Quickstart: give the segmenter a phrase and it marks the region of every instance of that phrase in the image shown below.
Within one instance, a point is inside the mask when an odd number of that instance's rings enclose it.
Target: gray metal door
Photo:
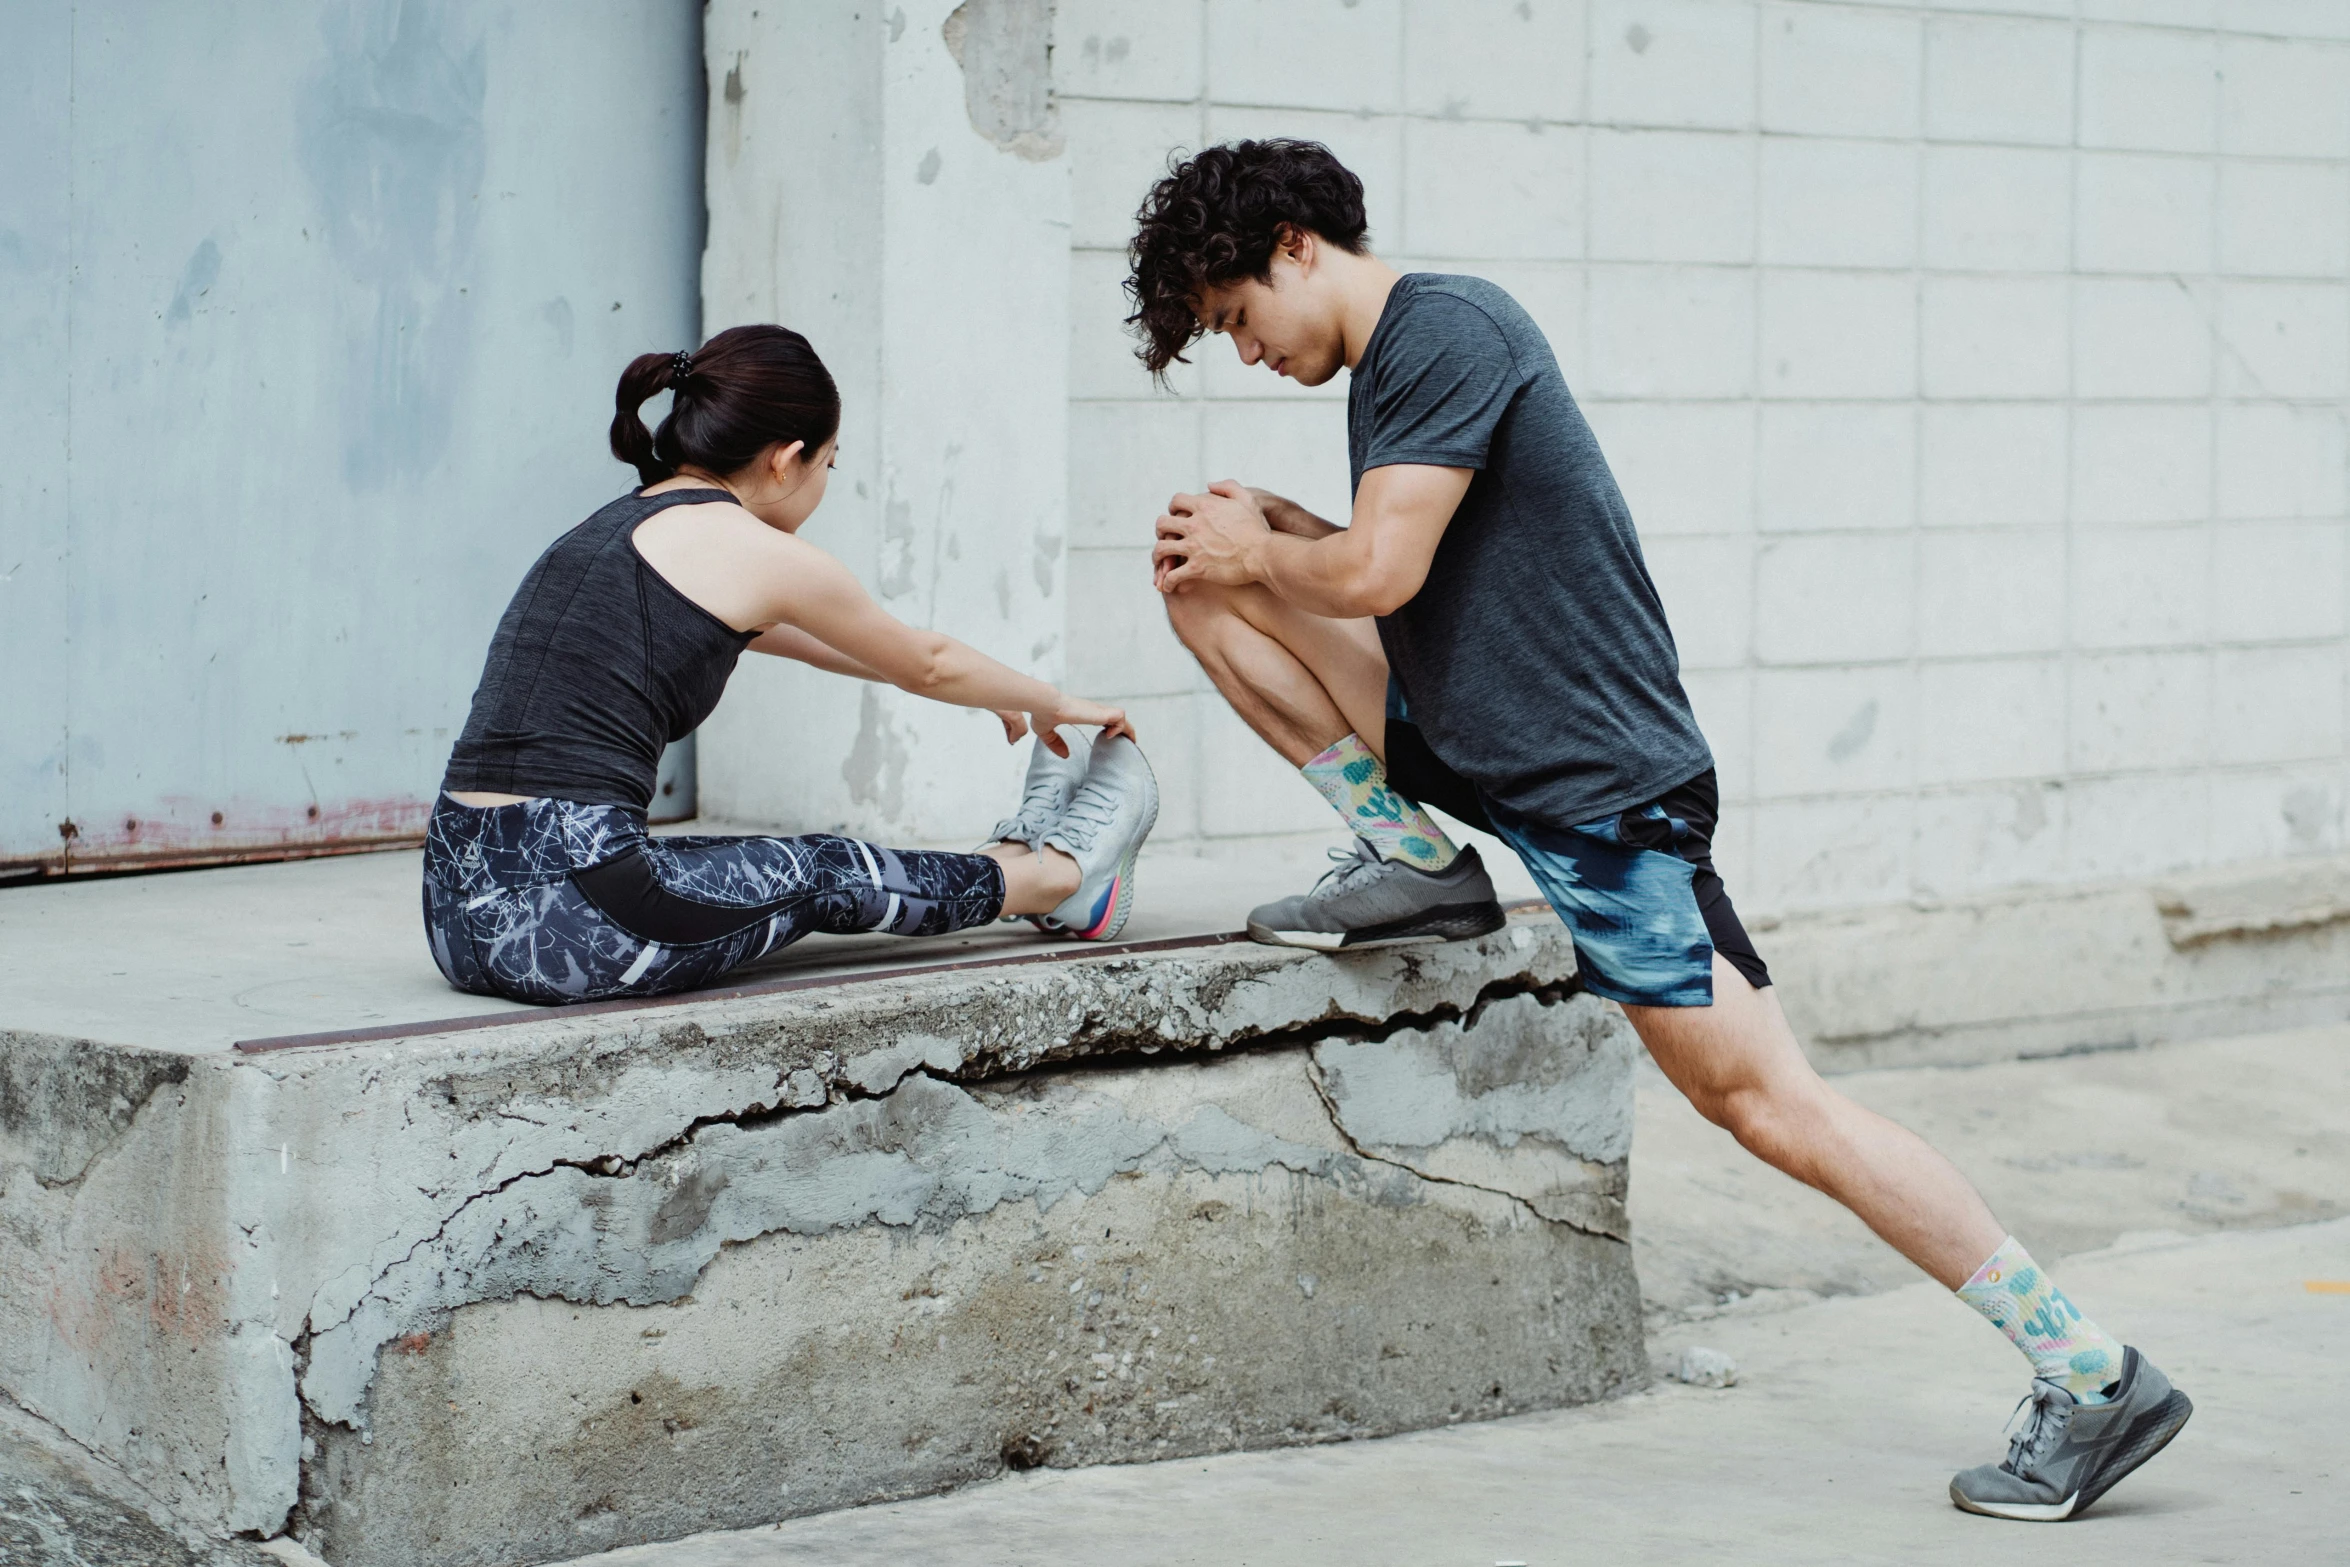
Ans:
[[[321,851],[415,837],[499,613],[526,565],[557,534],[634,480],[604,448],[614,380],[629,355],[694,342],[703,220],[700,7],[689,0],[575,0],[559,5],[448,0],[82,1],[12,7],[0,66],[0,566],[0,876]]]

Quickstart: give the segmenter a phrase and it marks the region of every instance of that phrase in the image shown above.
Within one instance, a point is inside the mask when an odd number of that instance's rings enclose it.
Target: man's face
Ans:
[[[1267,280],[1243,280],[1206,288],[1198,303],[1198,316],[1206,332],[1227,334],[1245,365],[1261,364],[1304,385],[1317,386],[1329,381],[1344,364],[1344,344],[1340,317],[1333,301],[1323,299],[1310,264],[1277,250]]]

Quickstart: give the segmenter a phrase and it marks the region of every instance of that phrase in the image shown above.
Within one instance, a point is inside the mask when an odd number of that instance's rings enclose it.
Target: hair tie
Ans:
[[[679,386],[694,372],[693,355],[689,352],[681,351],[674,354],[670,364],[672,389]]]

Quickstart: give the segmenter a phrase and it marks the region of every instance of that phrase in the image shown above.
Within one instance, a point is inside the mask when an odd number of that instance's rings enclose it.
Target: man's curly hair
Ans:
[[[1203,289],[1245,279],[1265,280],[1284,228],[1303,229],[1353,254],[1364,251],[1368,235],[1363,183],[1321,143],[1289,139],[1245,140],[1212,147],[1178,163],[1155,185],[1137,212],[1137,233],[1127,249],[1131,272],[1125,286],[1135,309],[1125,322],[1142,339],[1135,352],[1154,377],[1161,378],[1203,332],[1194,308]]]

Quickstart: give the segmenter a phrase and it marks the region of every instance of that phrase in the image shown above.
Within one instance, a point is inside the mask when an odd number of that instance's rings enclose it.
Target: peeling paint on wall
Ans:
[[[998,146],[1033,162],[1058,158],[1066,147],[1051,84],[1052,0],[965,0],[944,23],[944,39],[964,77],[966,110],[973,128]]]
[[[903,809],[905,776],[911,757],[910,748],[885,709],[879,692],[869,685],[862,691],[859,730],[840,771],[852,799],[860,804],[878,807],[885,816],[895,818]]]
[[[880,598],[887,600],[902,597],[912,591],[914,583],[916,533],[911,514],[911,502],[893,497],[884,504],[882,546],[877,591]]]

